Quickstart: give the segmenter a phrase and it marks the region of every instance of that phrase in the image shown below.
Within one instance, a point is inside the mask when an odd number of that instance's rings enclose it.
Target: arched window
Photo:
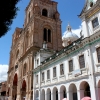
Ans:
[[[47,42],[51,42],[51,30],[46,28],[44,28],[43,39],[43,40]]]
[[[30,11],[28,15],[28,20],[30,20]]]
[[[16,57],[17,58],[19,54],[19,50],[17,50]]]
[[[23,75],[27,74],[26,73],[26,62],[24,65],[23,71]]]
[[[42,15],[47,17],[48,15],[48,11],[45,9],[42,10]]]

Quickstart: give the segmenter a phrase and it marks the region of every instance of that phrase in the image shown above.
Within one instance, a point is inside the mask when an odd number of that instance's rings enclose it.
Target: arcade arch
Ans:
[[[81,82],[80,87],[81,95],[82,97],[81,98],[86,96],[91,97],[90,87],[88,83],[86,81],[82,81],[84,82]]]
[[[69,96],[70,100],[78,100],[77,93],[77,89],[75,84],[70,84],[69,89]]]
[[[53,89],[53,100],[58,100],[58,90],[55,86]]]
[[[47,90],[46,96],[47,94],[47,98],[45,99],[50,100],[51,100],[51,91],[49,87]]]
[[[62,98],[67,98],[67,94],[66,87],[64,85],[60,87],[60,100],[64,99]]]
[[[17,96],[17,89],[18,79],[17,72],[14,76],[13,82],[13,86],[12,95],[13,100],[16,100]]]
[[[27,81],[23,80],[21,91],[21,96],[22,100],[25,100],[26,96],[26,82]]]

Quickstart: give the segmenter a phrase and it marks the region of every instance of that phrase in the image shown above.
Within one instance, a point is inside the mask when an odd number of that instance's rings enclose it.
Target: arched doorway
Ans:
[[[39,100],[39,92],[40,91],[36,90],[36,100]]]
[[[58,100],[58,90],[55,86],[53,89],[53,100]]]
[[[65,88],[65,86],[61,86],[60,91],[60,100],[64,99],[62,98],[67,98],[66,86]]]
[[[86,97],[84,96],[91,97],[90,87],[88,83],[85,81],[83,81],[80,85],[80,92],[81,98]]]
[[[45,100],[45,90],[43,88],[42,93],[42,100]]]
[[[45,99],[50,100],[51,100],[51,91],[48,87],[47,92],[47,98]]]
[[[12,96],[13,100],[16,100],[17,96],[17,87],[18,77],[16,73],[14,76],[13,85]]]
[[[76,84],[71,84],[69,87],[69,96],[70,100],[78,100],[77,93],[77,89],[75,85]]]
[[[26,81],[24,80],[22,84],[21,93],[21,97],[22,99],[20,100],[25,100],[26,96]]]

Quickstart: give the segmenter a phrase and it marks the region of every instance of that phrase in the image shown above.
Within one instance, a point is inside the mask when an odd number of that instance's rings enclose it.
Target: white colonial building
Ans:
[[[34,68],[33,73],[34,77],[33,86],[33,99],[36,100],[61,100],[65,98],[67,98],[67,100],[80,100],[85,97],[89,97],[93,100],[100,100],[100,0],[86,0],[86,3],[80,15],[79,16],[82,20],[82,31],[80,32],[80,36],[79,38],[76,34],[72,33],[70,25],[68,25],[67,30],[62,38],[63,44],[63,49],[57,52],[50,49],[48,49],[48,46],[45,41],[43,44],[43,48],[41,49],[35,54],[34,59]]]

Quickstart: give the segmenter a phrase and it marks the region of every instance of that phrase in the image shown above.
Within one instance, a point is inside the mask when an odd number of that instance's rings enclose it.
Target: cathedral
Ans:
[[[100,0],[86,0],[85,4],[79,16],[79,17],[82,21],[82,28],[80,32],[80,37],[79,37],[74,33],[73,33],[70,25],[68,23],[67,29],[64,33],[63,37],[61,31],[61,22],[60,15],[57,9],[57,2],[49,0],[30,0],[30,2],[26,9],[25,20],[23,28],[16,28],[14,33],[12,37],[12,44],[10,53],[10,57],[8,73],[7,88],[7,92],[8,100],[100,100]]]

